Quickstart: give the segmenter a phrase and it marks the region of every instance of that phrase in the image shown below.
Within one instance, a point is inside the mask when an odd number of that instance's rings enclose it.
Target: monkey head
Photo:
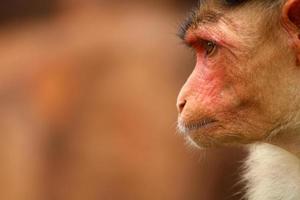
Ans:
[[[207,1],[200,1],[199,6],[187,18],[181,27],[179,35],[185,43],[195,51],[196,63],[194,70],[183,87],[178,97],[177,106],[179,114],[178,121],[178,129],[185,135],[199,146],[205,147],[253,143],[259,141],[270,141],[280,135],[299,129],[300,121],[300,0],[241,0],[235,1],[217,0]]]

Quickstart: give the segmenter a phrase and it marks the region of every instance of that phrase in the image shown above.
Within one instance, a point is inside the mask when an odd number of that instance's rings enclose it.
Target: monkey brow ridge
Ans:
[[[196,9],[188,14],[188,16],[181,24],[177,35],[183,40],[184,40],[186,34],[189,29],[193,26],[195,26],[195,27],[201,23],[201,24],[210,23],[216,23],[220,19],[222,15],[217,13],[217,12],[209,10],[207,10],[200,14],[197,14],[197,13]]]
[[[205,4],[207,3],[206,0],[200,0],[198,8],[195,8],[191,11],[189,13],[185,20],[181,23],[179,27],[178,34],[177,34],[183,41],[187,32],[192,26],[196,26],[200,23],[215,23],[219,20],[220,16],[220,15],[215,12],[211,10],[207,10],[203,13],[199,13],[200,8]],[[218,3],[220,3],[224,6],[228,6],[232,7],[235,6],[250,0],[218,0]]]

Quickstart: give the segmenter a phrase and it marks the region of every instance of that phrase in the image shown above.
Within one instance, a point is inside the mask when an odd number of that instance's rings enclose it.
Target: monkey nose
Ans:
[[[177,109],[179,114],[181,114],[184,109],[185,106],[187,102],[186,100],[179,100],[177,103]]]

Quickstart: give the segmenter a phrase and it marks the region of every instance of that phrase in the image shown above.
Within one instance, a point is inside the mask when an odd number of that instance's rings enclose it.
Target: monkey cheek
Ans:
[[[209,147],[223,146],[243,144],[247,144],[261,139],[262,135],[258,134],[261,130],[254,129],[252,126],[256,127],[261,120],[256,120],[256,115],[252,108],[247,106],[232,87],[228,86],[221,89],[213,95],[208,95],[203,93],[199,93],[195,96],[190,96],[183,110],[179,115],[178,122],[178,129],[182,134],[188,138],[188,141],[193,141],[193,146],[208,148]],[[254,125],[251,123],[246,123],[254,120]]]

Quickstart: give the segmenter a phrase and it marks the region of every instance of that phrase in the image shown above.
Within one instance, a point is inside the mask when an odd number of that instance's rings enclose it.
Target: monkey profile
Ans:
[[[177,102],[177,108],[179,113],[178,122],[178,128],[183,135],[199,147],[206,148],[237,145],[247,147],[250,154],[245,163],[247,169],[244,175],[247,185],[245,198],[249,200],[300,200],[300,0],[200,0],[199,4],[188,16],[180,28],[179,35],[183,42],[195,52],[196,66],[180,92]]]

